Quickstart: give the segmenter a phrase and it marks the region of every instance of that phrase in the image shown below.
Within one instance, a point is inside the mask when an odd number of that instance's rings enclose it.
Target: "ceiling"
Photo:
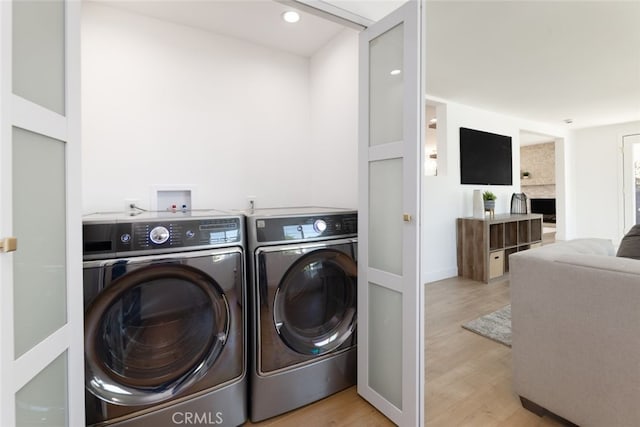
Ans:
[[[193,27],[207,31],[228,36],[295,54],[309,57],[345,28],[344,26],[305,12],[301,12],[301,20],[295,24],[285,23],[281,17],[282,13],[293,8],[284,4],[268,0],[99,0],[99,3],[174,23]]]
[[[640,1],[634,1],[470,1],[435,1],[427,0],[426,92],[431,96],[496,112],[537,121],[563,125],[565,119],[572,119],[574,128],[640,120]],[[310,56],[346,27],[304,12],[298,24],[285,24],[279,16],[290,7],[270,0],[100,0],[112,6],[260,44],[299,55]],[[404,0],[307,0],[328,3],[375,21],[398,6]]]
[[[552,136],[534,133],[525,131],[521,131],[519,137],[519,142],[520,146],[524,146],[531,145],[546,143],[555,142],[556,138]]]
[[[543,122],[562,124],[565,119],[573,119],[573,128],[640,120],[640,2],[595,1],[530,1],[470,2],[427,2],[427,94],[483,109]]]

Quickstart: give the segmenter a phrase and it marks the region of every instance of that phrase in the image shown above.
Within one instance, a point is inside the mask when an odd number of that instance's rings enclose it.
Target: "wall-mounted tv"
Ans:
[[[461,184],[492,185],[512,185],[513,174],[512,169],[512,137],[461,127],[460,132],[460,162]]]

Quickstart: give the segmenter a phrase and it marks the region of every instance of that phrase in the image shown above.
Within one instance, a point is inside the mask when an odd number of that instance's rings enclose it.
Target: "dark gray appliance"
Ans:
[[[356,380],[357,264],[357,215],[356,211],[331,208],[308,207],[304,208],[269,209],[247,212],[248,255],[250,272],[249,296],[252,312],[250,344],[250,419],[255,422],[286,412],[325,397],[354,384]]]
[[[215,211],[187,211],[137,214],[97,214],[85,216],[83,223],[84,260],[85,356],[86,425],[151,426],[173,426],[182,424],[236,426],[247,420],[246,344],[244,217]]]

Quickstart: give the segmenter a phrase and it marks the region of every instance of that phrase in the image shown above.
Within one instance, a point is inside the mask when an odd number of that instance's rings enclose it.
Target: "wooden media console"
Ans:
[[[487,283],[500,279],[509,272],[509,264],[508,257],[513,253],[542,245],[543,231],[543,218],[541,214],[504,214],[496,215],[492,218],[457,218],[457,257],[458,275],[467,278]]]

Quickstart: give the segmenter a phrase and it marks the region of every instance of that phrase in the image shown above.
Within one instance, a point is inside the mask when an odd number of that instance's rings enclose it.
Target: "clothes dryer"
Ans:
[[[356,211],[331,208],[308,207],[304,208],[266,209],[247,213],[248,258],[250,267],[251,343],[250,372],[250,419],[255,422],[289,411],[327,396],[354,384],[356,380],[357,264],[357,215]]]
[[[132,216],[128,214],[97,214],[86,216],[83,224],[84,258],[85,353],[86,425],[149,426],[203,425],[238,426],[247,420],[246,338],[244,216],[211,211],[148,213]]]

